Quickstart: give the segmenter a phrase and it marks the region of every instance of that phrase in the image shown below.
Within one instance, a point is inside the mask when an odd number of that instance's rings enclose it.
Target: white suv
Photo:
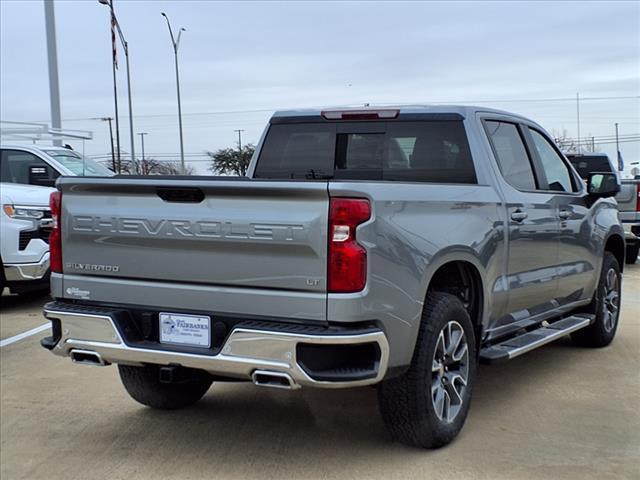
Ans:
[[[59,176],[113,176],[113,172],[104,166],[90,159],[84,158],[77,152],[63,147],[40,146],[0,145],[0,182],[6,183],[23,184],[52,187]]]
[[[47,287],[49,264],[49,251],[48,238],[52,225],[52,221],[48,203],[50,193],[55,189],[46,187],[0,183],[0,195],[2,206],[2,213],[0,213],[0,250],[2,271],[0,273],[0,292],[6,286],[14,293],[21,293],[28,290]]]
[[[54,191],[52,187],[59,176],[111,176],[114,172],[91,160],[85,159],[75,151],[58,147],[48,147],[1,145],[0,150],[0,194],[2,211],[0,217],[0,295],[6,286],[15,294],[35,289],[48,288],[49,266],[49,251],[48,238],[52,223],[49,207],[49,194]]]

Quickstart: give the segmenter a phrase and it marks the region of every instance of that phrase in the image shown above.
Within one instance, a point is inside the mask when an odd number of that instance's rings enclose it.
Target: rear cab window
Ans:
[[[391,181],[476,184],[477,179],[464,126],[462,120],[432,120],[406,121],[398,119],[391,121],[311,121],[307,123],[286,123],[272,124],[268,131],[259,156],[254,174],[254,178],[286,179],[386,180]]]
[[[576,154],[566,154],[566,156],[569,161],[583,180],[587,180],[591,172],[601,172],[616,173],[615,169],[613,168],[607,155],[596,155],[592,154],[588,155]]]

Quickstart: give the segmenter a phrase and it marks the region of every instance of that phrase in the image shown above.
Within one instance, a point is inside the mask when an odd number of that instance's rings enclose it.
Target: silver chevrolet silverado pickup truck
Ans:
[[[461,429],[468,412],[478,361],[489,363],[508,360],[568,334],[579,346],[602,347],[612,342],[618,323],[625,244],[614,197],[619,187],[615,174],[594,173],[585,185],[542,127],[521,116],[490,109],[454,106],[278,112],[271,119],[252,160],[248,178],[199,177],[60,178],[50,201],[55,224],[50,241],[53,301],[43,311],[52,324],[52,334],[41,343],[52,352],[84,365],[117,365],[125,389],[138,403],[169,410],[197,403],[214,381],[251,381],[260,386],[290,389],[305,387],[336,388],[376,385],[382,418],[394,439],[416,446],[435,447],[449,443]]]

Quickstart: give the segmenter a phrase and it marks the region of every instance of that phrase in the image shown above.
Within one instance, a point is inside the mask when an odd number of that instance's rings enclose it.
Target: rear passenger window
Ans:
[[[511,123],[495,121],[485,121],[485,129],[489,138],[501,172],[506,181],[515,188],[521,190],[536,190],[536,183],[531,163],[519,131],[516,125]]]
[[[259,178],[327,178],[361,180],[380,180],[414,182],[457,183],[478,183],[463,123],[459,121],[443,121],[345,123],[335,124],[304,124],[274,125],[270,127],[254,175]],[[293,149],[297,154],[290,154]]]

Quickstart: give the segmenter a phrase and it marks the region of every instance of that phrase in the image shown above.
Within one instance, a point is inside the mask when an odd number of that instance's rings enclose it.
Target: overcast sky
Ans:
[[[640,133],[640,2],[470,2],[466,3],[408,2],[320,2],[316,3],[114,0],[116,13],[130,47],[135,132],[146,132],[145,149],[149,156],[178,158],[179,147],[173,53],[166,24],[159,12],[166,11],[175,27],[186,27],[179,51],[185,134],[185,151],[203,173],[202,151],[236,145],[235,129],[243,129],[243,143],[256,142],[273,109],[335,105],[448,102],[489,105],[527,115],[548,129],[577,135],[575,100],[539,101],[546,99],[572,99],[580,91],[581,135],[611,136],[618,121],[621,135]],[[110,31],[108,9],[94,0],[55,1],[63,127],[93,131],[94,140],[86,142],[86,152],[92,155],[109,153],[107,124],[91,118],[113,115]],[[50,121],[43,0],[0,0],[0,116],[3,121]],[[129,151],[125,58],[120,48],[118,79],[122,150]],[[640,160],[640,142],[625,142],[620,145],[626,163]],[[615,145],[605,143],[599,148],[615,157]],[[140,151],[139,136],[135,148]]]

